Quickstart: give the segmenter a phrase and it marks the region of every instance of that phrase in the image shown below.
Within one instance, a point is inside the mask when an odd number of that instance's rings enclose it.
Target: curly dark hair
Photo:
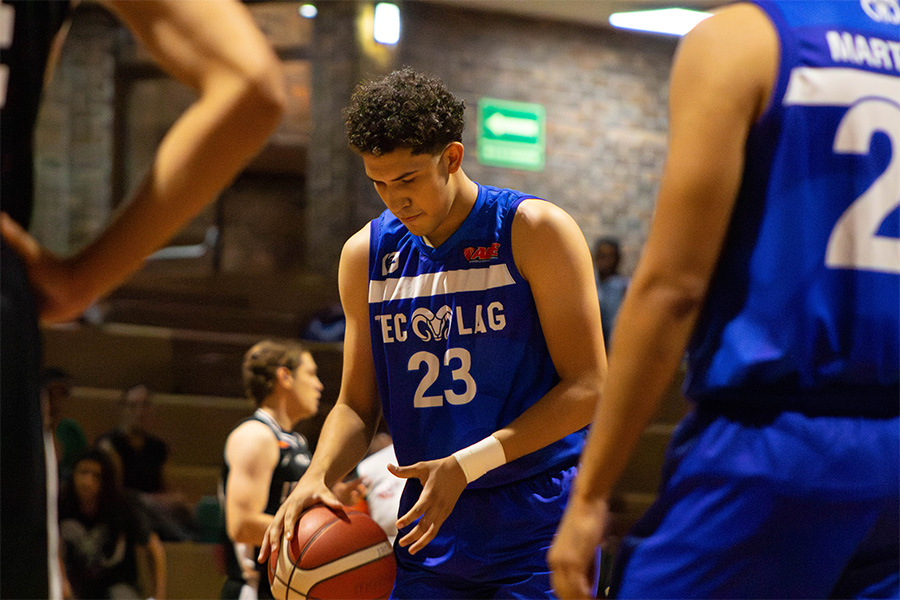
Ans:
[[[283,342],[272,340],[263,340],[252,347],[245,353],[242,369],[242,378],[246,395],[260,406],[275,388],[276,372],[279,367],[285,367],[293,372],[302,362],[302,356],[307,351],[304,346],[296,342]]]
[[[439,78],[416,72],[407,66],[379,79],[360,83],[351,97],[350,104],[344,111],[345,124],[350,147],[360,153],[371,153],[378,157],[399,148],[411,148],[413,154],[437,154],[449,143],[463,139],[465,101],[456,98]]]

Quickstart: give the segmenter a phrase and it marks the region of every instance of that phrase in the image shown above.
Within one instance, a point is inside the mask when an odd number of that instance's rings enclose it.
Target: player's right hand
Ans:
[[[572,494],[553,543],[547,555],[548,564],[551,570],[551,582],[556,596],[561,599],[574,599],[595,598],[597,583],[596,554],[608,525],[609,510],[607,500],[600,498],[591,500]]]
[[[419,479],[423,488],[419,498],[408,512],[400,517],[397,522],[398,531],[415,523],[413,528],[398,540],[400,547],[408,547],[410,554],[415,554],[435,538],[442,525],[454,508],[461,494],[467,485],[466,476],[455,457],[450,456],[442,459],[423,461],[407,466],[388,465],[388,469],[394,476],[405,479],[412,478]]]
[[[85,285],[73,275],[72,260],[61,258],[43,247],[28,233],[6,213],[0,213],[0,234],[5,242],[18,254],[25,266],[30,284],[38,306],[41,322],[46,323],[66,322],[73,320],[82,314],[94,299],[89,293]]]
[[[303,510],[315,504],[324,504],[345,520],[349,520],[342,503],[326,485],[322,479],[311,477],[303,477],[278,509],[272,521],[267,528],[262,541],[257,562],[264,563],[271,554],[276,554],[283,538],[288,540],[293,536],[298,519]]]

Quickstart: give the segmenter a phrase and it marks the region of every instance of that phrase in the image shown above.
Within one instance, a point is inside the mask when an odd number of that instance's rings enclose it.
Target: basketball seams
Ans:
[[[289,591],[300,595],[304,598],[308,598],[310,590],[319,585],[356,569],[376,562],[394,553],[388,541],[383,541],[311,569],[305,569],[298,567],[296,563],[291,571],[290,580],[285,586]],[[293,586],[295,572],[298,577],[306,576],[313,580],[306,588]]]
[[[301,550],[297,554],[296,560],[292,561],[296,564],[300,562],[302,558],[313,545],[315,541],[321,537],[333,526],[338,522],[339,518],[336,515],[334,518],[320,525],[311,537],[307,541]]]
[[[283,559],[290,565],[287,580],[283,579],[279,574],[279,571],[276,567],[275,574],[275,578],[281,583],[285,590],[285,600],[290,600],[291,594],[292,592],[300,595],[302,600],[304,600],[308,597],[306,593],[302,593],[292,587],[290,584],[294,577],[294,573],[297,568],[297,563],[291,560],[290,551],[290,543],[283,545],[283,550],[279,557],[279,561]]]
[[[294,579],[294,575],[299,567],[299,563],[306,552],[314,542],[318,538],[339,519],[335,514],[332,519],[323,524],[321,524],[314,534],[307,541],[297,554],[296,560],[291,556],[290,547],[296,539],[296,537],[289,543],[285,545],[287,553],[286,559],[291,566],[288,575],[287,580],[281,580],[286,589],[286,598],[290,599],[290,592],[294,592],[300,594],[304,600],[308,597],[308,592],[312,586],[301,592],[293,587],[291,583]],[[302,519],[303,513],[309,511],[313,506],[300,514],[300,519]],[[276,571],[276,577],[278,577],[277,569]],[[300,521],[298,519],[298,526]]]
[[[392,587],[396,567],[392,547],[383,531],[366,513],[354,510],[347,511],[349,521],[339,517],[324,506],[317,505],[304,510],[295,528],[295,536],[287,543],[283,543],[274,561],[270,561],[272,590],[276,598],[295,600],[324,597],[384,598]],[[364,577],[368,584],[361,586],[360,577]],[[319,510],[319,514],[305,515],[314,510]],[[303,566],[311,563],[317,565],[311,568]],[[305,517],[306,527],[299,526]]]

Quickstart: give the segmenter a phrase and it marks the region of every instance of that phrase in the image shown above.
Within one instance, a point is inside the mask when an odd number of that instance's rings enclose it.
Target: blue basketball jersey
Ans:
[[[560,381],[548,351],[529,285],[515,268],[511,243],[511,227],[518,204],[528,196],[516,191],[480,185],[476,203],[459,229],[438,248],[431,247],[421,238],[413,235],[387,210],[370,223],[369,284],[369,308],[373,355],[384,415],[393,436],[397,458],[401,465],[446,457],[508,425]],[[536,452],[490,471],[469,487],[487,487],[515,481],[574,462],[583,446],[584,432],[580,431]]]
[[[749,134],[742,183],[726,243],[690,348],[686,395],[711,405],[738,396],[737,389],[759,391],[777,407],[788,398],[802,409],[847,412],[896,411],[898,400],[900,313],[900,32],[900,10],[895,3],[868,0],[806,1],[758,1],[776,28],[781,41],[780,69],[769,106]]]

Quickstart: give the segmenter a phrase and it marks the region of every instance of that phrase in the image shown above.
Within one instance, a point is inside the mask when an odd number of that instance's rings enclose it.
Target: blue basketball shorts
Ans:
[[[900,593],[898,540],[900,536],[900,426],[899,418],[814,417],[796,413],[783,413],[766,418],[738,419],[696,411],[679,426],[668,449],[659,499],[625,537],[617,553],[611,592],[616,598],[817,598],[840,597],[897,598]]]
[[[394,543],[398,566],[397,577],[391,598],[408,600],[430,598],[453,599],[500,598],[553,598],[546,557],[565,507],[576,470],[574,466],[503,486],[464,491],[451,514],[442,526],[436,538],[414,556]],[[413,505],[421,490],[418,480],[408,480],[401,504],[401,515]],[[411,526],[399,532],[398,541],[409,530]]]

